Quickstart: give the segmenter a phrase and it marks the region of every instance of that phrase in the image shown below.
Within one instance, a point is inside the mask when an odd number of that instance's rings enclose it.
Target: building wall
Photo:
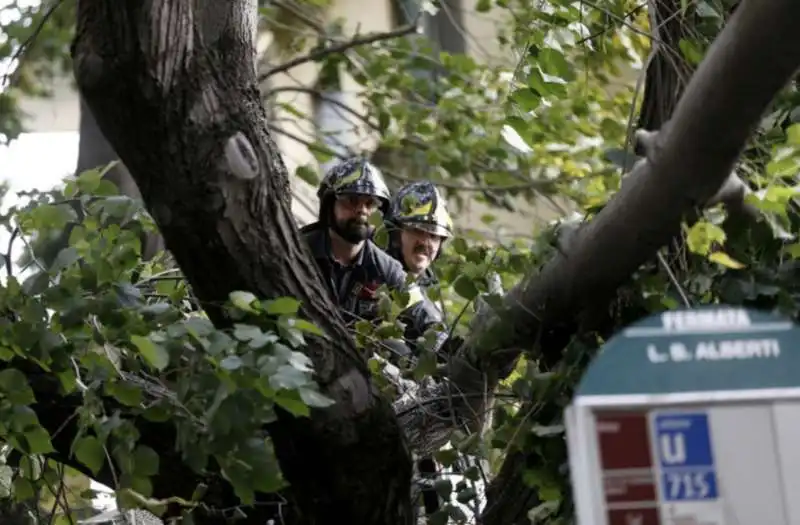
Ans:
[[[318,79],[318,65],[307,62],[284,73],[274,75],[264,87],[264,91],[279,90],[272,98],[280,104],[286,104],[305,114],[317,116],[317,124],[338,131],[337,138],[352,148],[363,150],[372,150],[376,140],[357,120],[334,105],[316,102],[305,89],[315,87]],[[442,42],[442,47],[459,51],[459,45],[478,60],[496,64],[501,60],[513,64],[515,58],[500,48],[496,35],[498,24],[503,23],[502,12],[476,13],[475,8],[476,0],[444,0],[443,8],[429,27]],[[490,228],[482,223],[481,217],[489,213],[497,218],[490,230],[513,236],[518,235],[527,236],[532,234],[534,224],[560,215],[564,212],[545,200],[534,205],[520,201],[516,212],[495,209],[473,199],[459,212],[455,222],[465,230],[486,231]],[[52,82],[53,98],[23,100],[22,109],[28,115],[26,126],[31,131],[78,131],[79,107],[76,93],[69,80],[61,78]],[[329,14],[330,19],[339,18],[346,21],[345,32],[356,32],[387,31],[400,23],[393,0],[336,0]],[[306,119],[298,119],[287,111],[275,107],[273,116],[287,134],[276,133],[275,137],[291,174],[300,165],[315,164],[315,158],[305,144],[314,140],[314,126]],[[317,208],[315,189],[301,179],[293,177],[294,207],[300,225],[314,220]],[[358,99],[358,87],[354,80],[346,75],[341,75],[341,87],[326,94],[362,113]],[[269,35],[258,44],[261,50],[269,49]]]

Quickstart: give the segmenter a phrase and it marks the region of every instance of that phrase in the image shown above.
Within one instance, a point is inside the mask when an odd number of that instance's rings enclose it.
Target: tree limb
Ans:
[[[265,128],[266,119],[257,89],[252,21],[255,17],[255,1],[230,0],[220,5],[182,0],[152,0],[134,3],[111,0],[93,0],[79,3],[77,32],[72,51],[77,83],[106,137],[128,167],[180,268],[217,327],[229,324],[221,307],[233,290],[248,290],[266,299],[292,295],[303,301],[302,314],[322,329],[329,337],[312,339],[307,349],[323,392],[338,402],[330,409],[313,411],[311,419],[295,418],[283,412],[269,430],[284,474],[291,485],[299,523],[321,523],[334,515],[348,523],[398,524],[410,521],[411,459],[392,410],[372,385],[365,362],[321,282],[319,271],[298,233],[291,210],[288,175],[278,150]],[[233,169],[230,152],[245,159]]]
[[[350,40],[330,45],[320,49],[315,49],[305,55],[300,56],[290,60],[269,70],[258,78],[259,82],[263,82],[276,74],[285,72],[299,65],[320,60],[324,58],[338,53],[342,53],[350,49],[357,47],[404,36],[412,33],[417,30],[416,24],[410,24],[391,31],[375,33],[355,37]]]
[[[557,326],[570,316],[593,308],[629,277],[630,273],[677,233],[683,216],[712,197],[726,180],[747,139],[769,103],[800,66],[800,37],[791,21],[800,14],[800,4],[787,0],[764,2],[749,0],[742,5],[712,46],[678,103],[669,129],[659,142],[659,151],[636,169],[641,173],[616,195],[594,220],[581,229],[570,252],[558,256],[545,267],[540,275],[508,294],[512,313],[505,326],[523,327],[532,324],[542,331]],[[495,511],[504,507],[509,498],[518,499],[523,485],[522,472],[508,464],[494,484],[504,486],[505,490],[494,506],[495,512],[484,517],[484,525],[512,523],[523,520],[525,514],[512,516]],[[506,346],[513,340],[533,335],[530,331],[517,331],[515,335],[495,343]],[[551,355],[544,355],[545,361],[558,361],[560,348],[545,349]],[[519,462],[520,458],[512,454],[505,460],[509,463]],[[780,60],[765,59],[780,53]]]

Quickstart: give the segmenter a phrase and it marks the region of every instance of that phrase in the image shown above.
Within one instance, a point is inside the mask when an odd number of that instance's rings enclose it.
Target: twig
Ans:
[[[15,227],[12,232],[9,240],[5,263],[6,267],[7,275],[9,277],[13,276],[12,257],[12,252],[13,244],[17,237],[20,233],[20,227]]]
[[[319,34],[324,35],[325,31],[324,27],[307,15],[302,12],[298,7],[293,5],[289,2],[285,2],[281,0],[272,0],[272,5],[288,12]]]
[[[354,38],[350,40],[319,49],[314,50],[305,55],[297,57],[271,69],[259,77],[260,83],[277,74],[285,72],[299,65],[309,62],[314,62],[333,54],[344,52],[352,48],[370,44],[384,40],[401,37],[415,32],[417,28],[416,24],[410,24],[388,32],[375,33]]]
[[[269,90],[263,97],[267,98],[283,92],[292,92],[305,94],[336,106],[374,129],[377,129],[377,125],[371,121],[367,115],[363,115],[343,102],[327,96],[323,93],[316,89],[303,86],[281,86]]]
[[[516,191],[535,189],[542,191],[552,190],[556,183],[569,182],[567,177],[561,179],[545,180],[533,180],[521,183],[495,186],[487,185],[466,185],[456,182],[440,180],[434,180],[435,184],[439,187],[462,191],[479,192],[493,191],[493,192]],[[269,129],[305,146],[310,150],[329,155],[343,160],[347,157],[332,150],[326,146],[314,143],[280,127],[270,124]],[[418,180],[380,167],[386,177],[404,182],[414,182]]]
[[[22,42],[13,55],[8,61],[8,65],[6,70],[0,83],[0,88],[6,86],[11,87],[20,71],[21,65],[21,60],[31,43],[39,36],[45,25],[53,15],[58,8],[63,4],[63,0],[58,0],[55,4],[51,5],[44,14],[32,33]],[[20,62],[15,69],[14,66],[15,62]]]

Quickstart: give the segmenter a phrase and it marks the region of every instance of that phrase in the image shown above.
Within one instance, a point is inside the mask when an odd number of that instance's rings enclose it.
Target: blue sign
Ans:
[[[707,413],[657,413],[653,419],[656,452],[660,469],[661,492],[665,501],[690,501],[713,500],[718,498],[718,489]]]

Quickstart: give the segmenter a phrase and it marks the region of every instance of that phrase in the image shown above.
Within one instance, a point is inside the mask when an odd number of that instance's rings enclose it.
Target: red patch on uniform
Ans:
[[[364,285],[361,289],[359,294],[359,298],[364,299],[374,299],[377,291],[381,284],[377,282],[371,282]]]

